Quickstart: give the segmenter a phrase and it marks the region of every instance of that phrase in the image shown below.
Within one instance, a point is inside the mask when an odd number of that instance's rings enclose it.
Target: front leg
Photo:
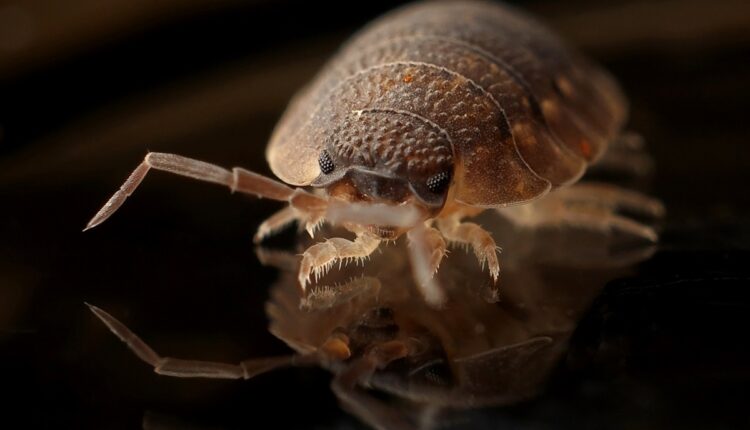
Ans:
[[[303,226],[310,236],[314,237],[315,231],[321,226],[324,221],[323,217],[320,213],[313,211],[309,211],[290,205],[276,212],[259,226],[256,233],[253,238],[254,243],[259,244],[267,237],[272,235],[281,230],[290,224],[297,222],[301,229]]]
[[[442,259],[447,252],[445,242],[438,231],[433,228],[422,225],[417,225],[408,232],[407,236],[409,240],[409,254],[412,266],[415,284],[427,303],[434,307],[439,308],[444,305],[447,298],[445,293],[440,285],[435,278],[435,274]]]
[[[438,228],[446,239],[450,242],[471,246],[483,269],[486,264],[495,283],[499,276],[500,268],[497,253],[499,250],[490,234],[477,224],[469,222],[460,222],[460,214],[455,214],[445,218],[436,220]]]
[[[313,274],[316,281],[326,273],[336,261],[362,261],[378,248],[381,239],[368,232],[362,232],[357,234],[356,240],[352,241],[341,238],[333,238],[312,246],[304,252],[299,272],[299,282],[304,292],[310,279],[310,275]]]

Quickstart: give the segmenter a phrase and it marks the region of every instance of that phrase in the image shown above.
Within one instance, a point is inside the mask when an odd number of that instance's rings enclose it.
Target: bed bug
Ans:
[[[623,241],[598,231],[583,230],[570,227],[541,230],[517,229],[511,221],[483,216],[490,230],[520,250],[506,258],[503,302],[489,303],[484,296],[491,283],[467,253],[454,253],[452,262],[436,275],[452,305],[437,309],[425,302],[410,275],[410,263],[403,258],[405,244],[386,248],[382,254],[375,255],[365,268],[350,266],[331,272],[309,287],[309,293],[300,307],[296,277],[298,254],[260,250],[260,260],[280,268],[281,276],[271,288],[266,310],[270,322],[269,331],[293,350],[291,355],[250,359],[237,364],[220,363],[162,357],[114,317],[92,305],[91,310],[144,361],[153,366],[156,373],[169,376],[236,379],[248,379],[260,373],[287,366],[321,366],[333,372],[332,389],[344,407],[374,428],[391,429],[431,428],[430,420],[445,425],[445,419],[437,413],[512,404],[536,395],[566,348],[566,343],[588,305],[610,278],[627,274],[629,266],[649,256],[654,247],[649,244],[623,249]],[[408,408],[396,407],[401,398],[412,402]],[[371,395],[373,391],[390,394],[389,397]]]
[[[446,299],[433,277],[450,243],[471,247],[482,266],[486,266],[493,281],[498,279],[500,268],[495,240],[478,224],[464,221],[488,209],[526,204],[577,181],[619,133],[626,118],[626,102],[617,84],[606,72],[570,48],[540,23],[507,5],[472,1],[422,2],[402,7],[372,22],[340,49],[313,81],[294,98],[275,129],[265,152],[272,171],[283,183],[237,167],[232,170],[173,154],[149,153],[124,184],[87,225],[87,230],[101,223],[116,211],[152,168],[224,185],[235,191],[289,203],[259,226],[257,241],[295,221],[306,227],[311,235],[324,220],[341,225],[356,236],[353,240],[332,237],[305,250],[297,278],[303,291],[312,278],[324,275],[336,262],[364,260],[383,243],[407,234],[414,275],[427,302],[440,306]],[[558,219],[583,224],[591,219],[576,219],[575,213],[562,216]],[[639,230],[646,238],[656,238],[649,229]],[[595,221],[607,228],[608,218]]]

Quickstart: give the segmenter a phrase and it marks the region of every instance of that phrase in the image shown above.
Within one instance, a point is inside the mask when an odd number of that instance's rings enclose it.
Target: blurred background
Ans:
[[[266,419],[288,428],[360,428],[358,422],[340,411],[328,387],[329,375],[320,369],[295,369],[262,376],[249,382],[175,380],[154,375],[95,320],[82,303],[87,300],[118,316],[164,355],[228,361],[287,352],[286,347],[267,333],[263,305],[276,273],[258,263],[250,240],[259,222],[279,208],[279,204],[232,195],[222,188],[162,174],[152,174],[126,206],[104,225],[82,235],[81,229],[149,150],[178,153],[226,166],[240,166],[270,175],[263,153],[268,136],[289,99],[353,31],[400,1],[347,3],[287,1],[0,0],[0,366],[3,370],[4,420],[18,420],[28,428],[140,428],[145,414],[168,428],[245,428]],[[746,401],[750,396],[750,350],[745,329],[750,321],[750,194],[746,189],[750,159],[747,106],[750,95],[750,3],[745,0],[536,1],[514,2],[535,14],[579,48],[605,65],[620,81],[632,104],[629,128],[643,135],[657,167],[644,188],[664,201],[668,211],[658,252],[631,276],[609,282],[573,334],[569,353],[553,374],[544,394],[532,401],[490,413],[487,422],[518,428],[748,428]],[[286,232],[270,244],[290,243],[294,232]]]

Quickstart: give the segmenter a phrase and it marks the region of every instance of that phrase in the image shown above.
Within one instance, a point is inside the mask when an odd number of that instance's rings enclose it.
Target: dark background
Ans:
[[[272,128],[289,98],[353,30],[399,2],[330,3],[279,1],[180,1],[0,0],[0,335],[3,404],[2,419],[37,428],[139,428],[145,414],[169,428],[245,428],[266,419],[276,427],[346,428],[360,424],[338,410],[324,370],[289,369],[245,382],[175,380],[154,375],[103,328],[83,306],[84,299],[110,310],[164,354],[228,361],[286,352],[285,346],[267,333],[263,304],[275,272],[258,264],[250,239],[257,224],[280,206],[232,195],[217,187],[160,174],[151,175],[122,211],[104,225],[83,235],[79,230],[149,150],[175,152],[227,166],[237,165],[269,174],[262,151]],[[747,328],[750,317],[750,194],[746,189],[750,160],[747,108],[750,90],[750,5],[745,0],[577,1],[556,2],[540,0],[523,4],[584,51],[605,64],[621,82],[632,103],[630,128],[644,135],[657,166],[649,187],[669,208],[658,253],[640,265],[635,276],[608,283],[574,335],[570,351],[539,398],[514,407],[478,412],[478,423],[517,428],[747,428],[750,368]]]

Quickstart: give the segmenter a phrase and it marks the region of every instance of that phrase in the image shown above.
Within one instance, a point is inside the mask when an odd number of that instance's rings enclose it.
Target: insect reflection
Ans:
[[[440,411],[510,404],[537,394],[554,365],[565,352],[567,341],[591,301],[608,280],[627,274],[631,265],[649,256],[653,248],[636,237],[603,233],[599,230],[579,229],[569,226],[544,229],[522,229],[493,213],[483,222],[514,251],[505,255],[504,275],[498,298],[493,281],[484,276],[470,253],[457,248],[447,258],[437,276],[446,289],[447,305],[439,309],[425,303],[411,276],[403,245],[386,247],[363,267],[350,266],[331,272],[311,286],[301,303],[295,274],[300,257],[293,253],[259,250],[261,260],[282,269],[266,307],[270,323],[269,330],[294,351],[291,355],[247,360],[235,365],[161,357],[116,319],[99,308],[89,305],[94,313],[143,360],[152,365],[157,373],[170,376],[245,379],[276,368],[287,366],[321,366],[333,372],[332,388],[345,409],[375,428],[432,427]],[[422,407],[399,408],[400,401],[412,401]],[[389,394],[388,399],[372,395],[373,390]]]

